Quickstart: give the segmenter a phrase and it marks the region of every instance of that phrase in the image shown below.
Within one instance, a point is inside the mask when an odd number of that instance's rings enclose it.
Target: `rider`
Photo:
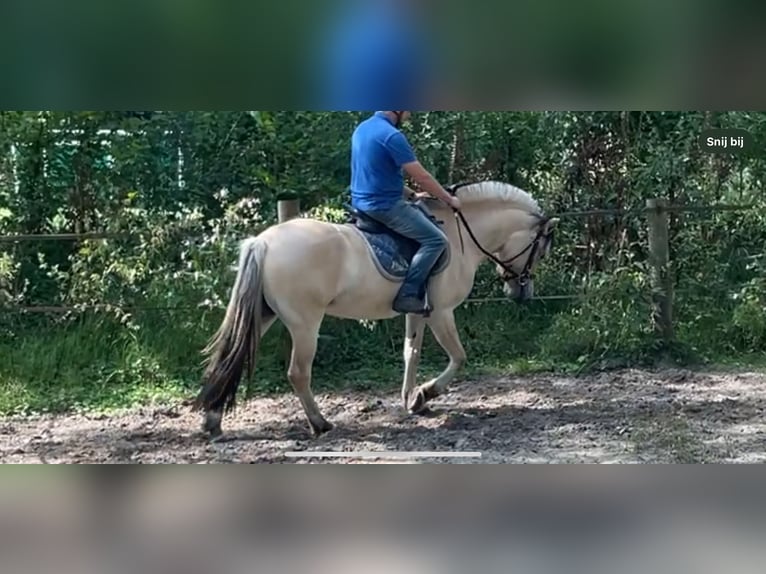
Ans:
[[[445,202],[457,211],[461,207],[459,199],[449,194],[419,162],[405,135],[400,130],[401,124],[411,116],[410,111],[377,111],[357,127],[352,138],[351,169],[351,195],[353,207],[363,212],[395,232],[419,243],[420,247],[414,256],[403,283],[393,303],[393,310],[399,313],[427,314],[424,300],[426,283],[434,266],[446,248],[448,240],[442,230],[419,209],[404,199],[405,190],[403,170],[430,195]]]

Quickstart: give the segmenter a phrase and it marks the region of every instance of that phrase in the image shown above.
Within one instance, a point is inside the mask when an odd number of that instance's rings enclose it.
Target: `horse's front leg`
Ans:
[[[417,370],[420,361],[425,325],[423,316],[407,314],[406,317],[406,328],[403,353],[405,366],[404,369],[404,378],[401,393],[403,404],[406,410],[409,396],[416,384],[417,378]]]
[[[418,387],[410,394],[408,402],[408,409],[414,413],[422,411],[428,401],[444,393],[448,385],[466,362],[466,354],[459,338],[454,318],[454,312],[450,310],[433,313],[427,322],[436,340],[448,355],[449,359],[448,365],[439,376]]]

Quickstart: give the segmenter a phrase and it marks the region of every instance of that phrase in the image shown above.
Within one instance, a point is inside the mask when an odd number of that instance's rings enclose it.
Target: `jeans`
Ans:
[[[389,210],[364,212],[369,216],[401,235],[419,243],[420,247],[414,256],[398,296],[422,298],[424,294],[427,281],[433,268],[448,245],[448,239],[441,229],[433,222],[419,208],[404,200],[400,200]]]

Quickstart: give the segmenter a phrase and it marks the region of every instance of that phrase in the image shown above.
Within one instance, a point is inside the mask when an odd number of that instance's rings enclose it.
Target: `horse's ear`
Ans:
[[[545,233],[548,234],[552,232],[560,221],[560,218],[555,218],[555,217],[548,220],[545,225]]]

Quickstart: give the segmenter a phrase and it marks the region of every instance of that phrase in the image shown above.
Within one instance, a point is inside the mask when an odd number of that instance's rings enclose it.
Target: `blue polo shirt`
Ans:
[[[388,210],[403,197],[404,181],[402,168],[404,164],[416,161],[416,156],[406,137],[382,112],[377,112],[356,128],[352,137],[351,152],[351,197],[353,206],[363,211]]]

